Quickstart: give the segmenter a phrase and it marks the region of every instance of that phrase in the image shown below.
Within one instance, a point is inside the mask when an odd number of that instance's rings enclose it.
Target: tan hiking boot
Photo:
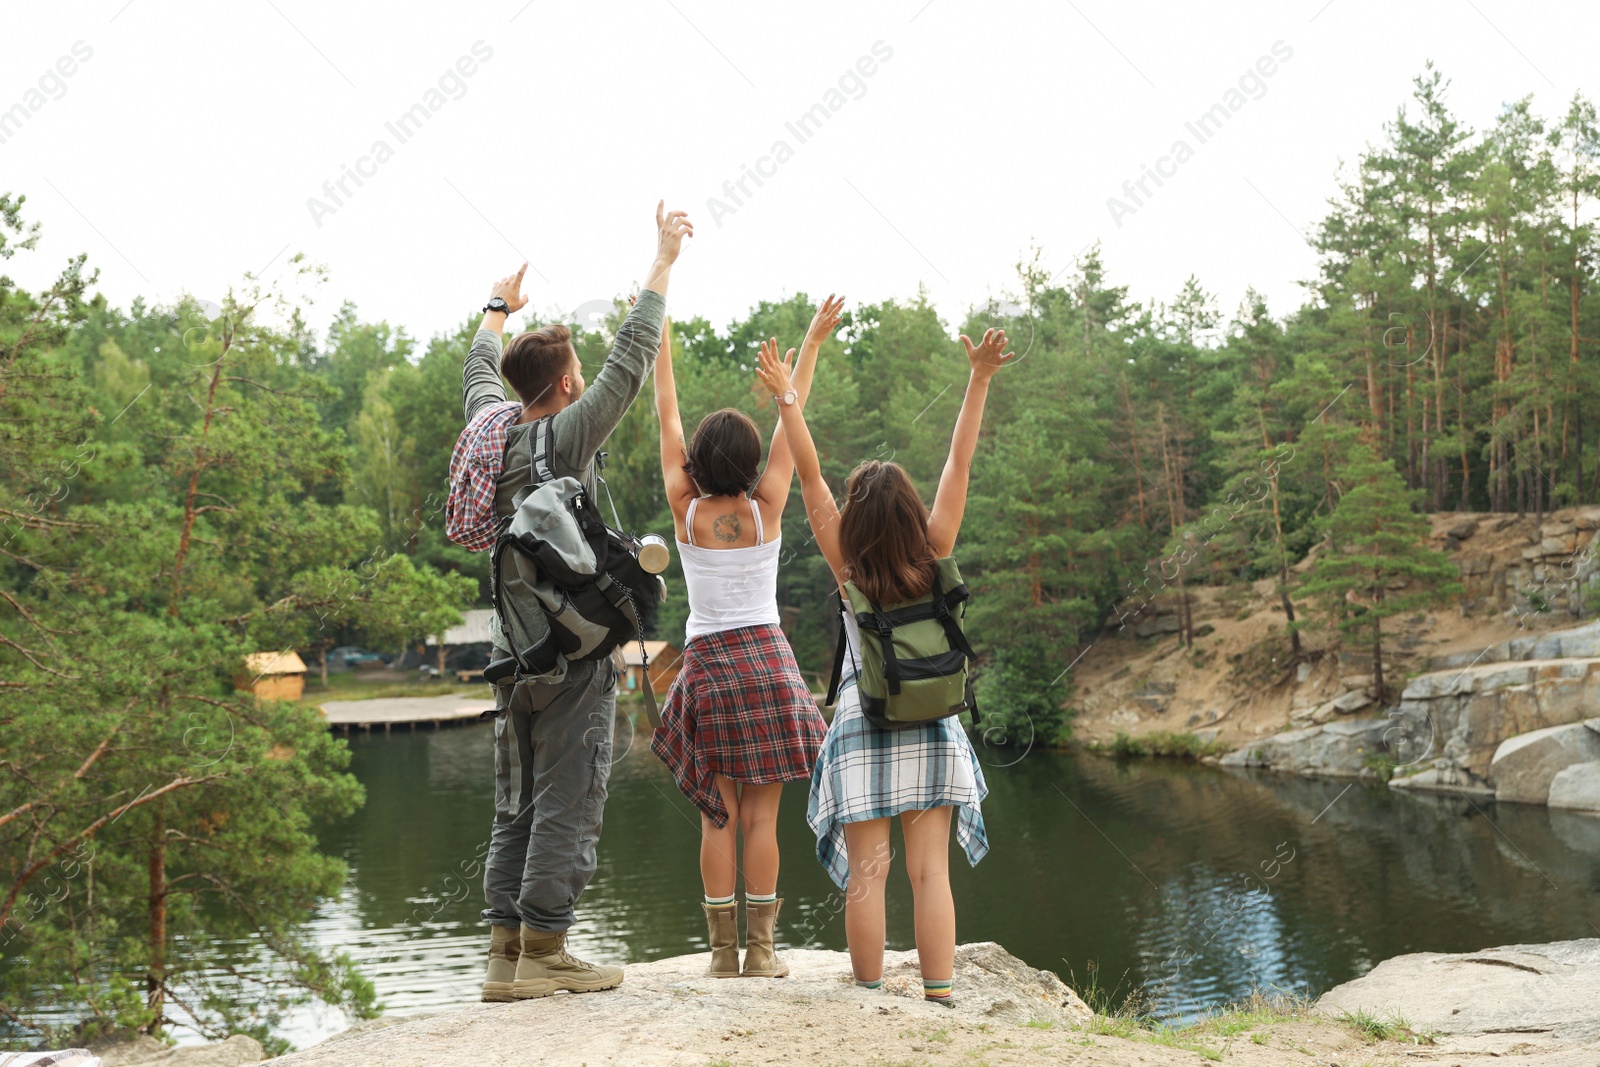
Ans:
[[[783,901],[779,898],[771,902],[756,904],[747,903],[746,915],[747,927],[745,960],[742,975],[749,977],[785,977],[789,975],[789,967],[774,950],[774,937],[776,920]]]
[[[740,976],[740,964],[738,947],[737,906],[731,903],[717,906],[702,904],[708,922],[708,936],[712,952],[711,961],[705,976],[723,978]]]
[[[565,951],[566,933],[535,930],[524,925],[521,930],[521,949],[512,986],[512,997],[518,1000],[539,998],[563,990],[574,992],[596,991],[614,988],[622,982],[624,975],[623,967],[591,964],[573,957]]]
[[[487,979],[483,984],[481,1000],[485,1002],[508,1002],[514,1000],[512,988],[520,952],[520,933],[518,929],[494,925],[491,929],[491,941]]]

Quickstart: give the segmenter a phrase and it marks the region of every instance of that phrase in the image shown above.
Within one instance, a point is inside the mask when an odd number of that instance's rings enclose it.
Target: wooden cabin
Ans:
[[[659,696],[665,694],[681,669],[682,653],[666,641],[644,641],[644,647],[649,659],[649,679],[654,692]],[[643,682],[644,667],[641,657],[639,642],[631,641],[622,647],[625,667],[618,686],[622,692],[640,692]]]
[[[298,700],[303,694],[307,666],[298,654],[291,650],[276,652],[258,652],[244,656],[243,669],[235,678],[236,689],[249,692],[261,699]]]

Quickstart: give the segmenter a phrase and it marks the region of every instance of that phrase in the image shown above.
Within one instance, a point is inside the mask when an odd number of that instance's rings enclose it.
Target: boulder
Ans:
[[[1550,808],[1600,812],[1600,761],[1585,761],[1571,764],[1556,773],[1550,783],[1547,802]]]
[[[1560,646],[1560,655],[1565,658],[1600,657],[1600,619],[1577,627],[1561,631],[1550,636],[1559,636]]]
[[[1559,772],[1572,764],[1600,760],[1600,719],[1591,719],[1588,724],[1576,723],[1545,728],[1509,738],[1497,748],[1488,773],[1495,783],[1497,801],[1543,804],[1547,802],[1552,781]]]
[[[1368,707],[1374,703],[1373,697],[1368,692],[1353,690],[1340,695],[1329,703],[1338,714],[1351,714]]]
[[[398,1020],[383,1029],[358,1028],[271,1062],[286,1067],[434,1067],[445,1064],[625,1064],[632,1067],[726,1063],[793,1063],[928,1062],[931,1051],[945,1051],[944,1039],[928,1036],[945,1028],[982,1028],[984,1038],[1011,1047],[1091,1022],[1093,1012],[1054,973],[1030,967],[992,942],[958,946],[955,959],[956,998],[947,1006],[924,1001],[915,951],[886,952],[882,990],[855,987],[846,952],[800,949],[784,950],[792,974],[783,980],[720,980],[703,976],[707,955],[695,954],[628,966],[623,984],[613,991],[588,995],[561,995],[510,1004],[476,1004],[457,1010]]]
[[[1477,522],[1472,520],[1466,520],[1450,527],[1446,532],[1448,537],[1458,540],[1467,540],[1477,532],[1478,526]]]
[[[1533,1046],[1511,1047],[1537,1035],[1559,1043],[1600,1041],[1600,938],[1532,945],[1514,945],[1461,954],[1414,953],[1383,961],[1365,976],[1330,989],[1316,1003],[1316,1011],[1337,1018],[1360,1011],[1382,1019],[1404,1018],[1412,1030],[1453,1036],[1490,1035],[1506,1043],[1500,1054],[1531,1051]],[[1558,1062],[1577,1064],[1596,1060],[1571,1059]]]
[[[1149,638],[1178,632],[1181,628],[1179,619],[1173,615],[1164,615],[1146,619],[1134,625],[1133,630],[1134,635],[1139,638]]]

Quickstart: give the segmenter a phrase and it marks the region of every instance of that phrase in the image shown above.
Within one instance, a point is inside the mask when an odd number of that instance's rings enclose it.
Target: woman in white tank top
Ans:
[[[776,896],[779,862],[776,821],[783,782],[810,778],[826,727],[779,625],[776,588],[781,542],[781,518],[793,478],[794,460],[781,427],[775,431],[763,472],[760,433],[749,416],[730,408],[707,415],[685,442],[673,376],[670,321],[664,331],[655,371],[655,399],[660,422],[663,476],[674,520],[690,610],[681,670],[671,687],[651,747],[702,814],[700,857],[712,958],[708,975],[782,977],[789,970],[772,948],[781,900]],[[831,297],[816,311],[794,368],[794,388],[779,402],[802,406],[809,390],[818,350],[838,322],[844,301]],[[745,883],[747,931],[745,962],[740,966],[735,896],[737,873],[743,867]],[[743,865],[737,862],[740,829],[744,845]]]

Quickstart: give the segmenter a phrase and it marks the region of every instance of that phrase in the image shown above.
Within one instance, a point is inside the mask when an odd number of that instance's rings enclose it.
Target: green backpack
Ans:
[[[964,633],[962,621],[970,594],[952,557],[938,559],[938,569],[929,594],[883,609],[874,604],[851,582],[844,583],[861,635],[863,662],[855,664],[861,709],[868,720],[881,728],[896,728],[924,723],[971,711],[975,723],[979,717],[970,679],[970,664],[976,657]],[[826,705],[834,706],[840,685],[845,657],[851,654],[842,620]]]

